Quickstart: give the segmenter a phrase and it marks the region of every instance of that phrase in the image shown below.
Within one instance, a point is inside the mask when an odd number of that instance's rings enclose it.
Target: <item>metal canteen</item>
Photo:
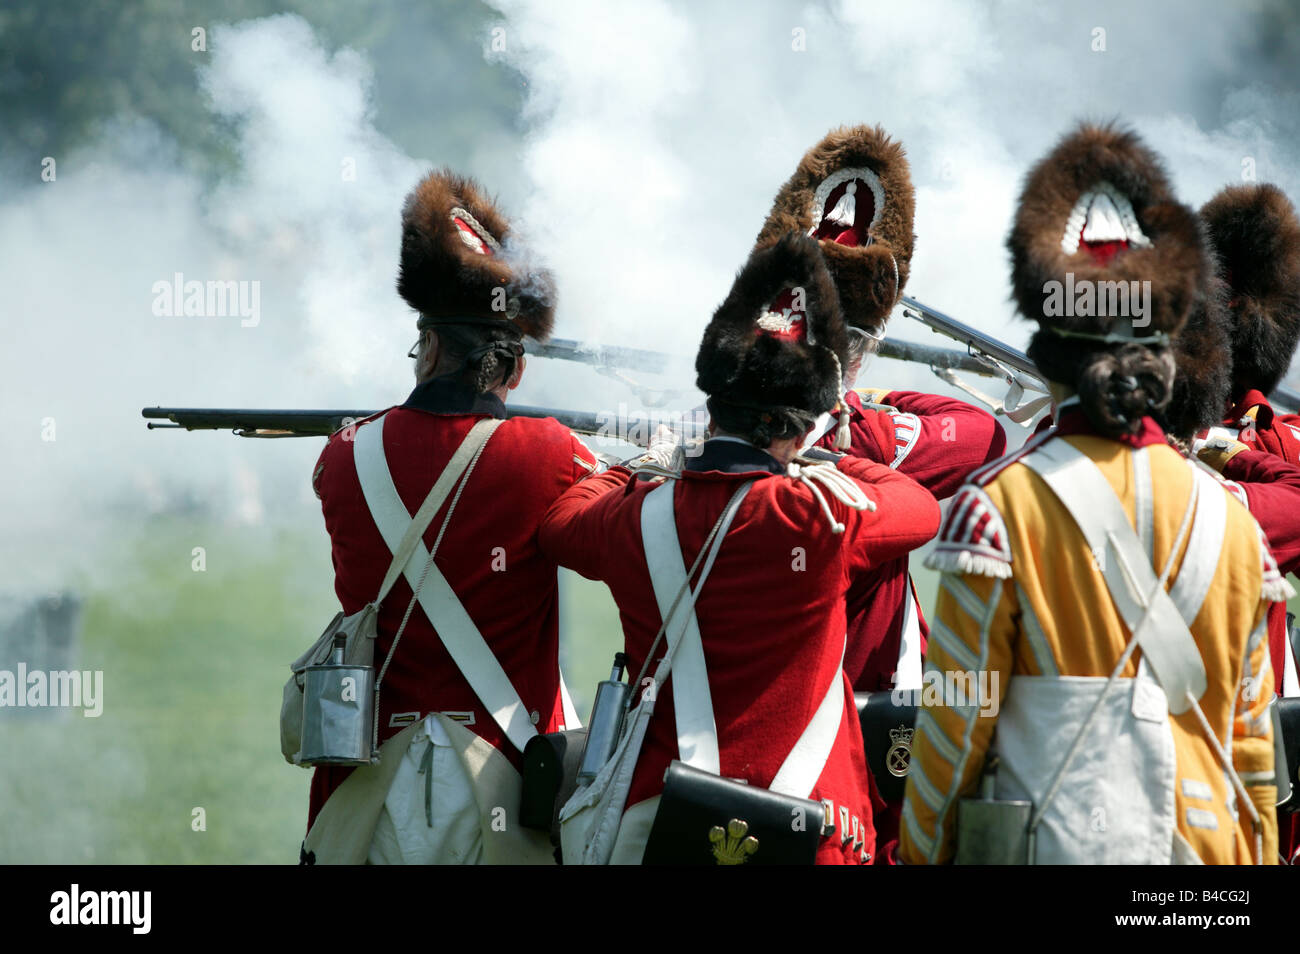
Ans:
[[[299,765],[363,765],[374,761],[372,750],[374,719],[374,670],[372,666],[345,665],[343,660],[344,646],[341,637],[335,644],[328,663],[307,667],[303,672],[303,717]]]

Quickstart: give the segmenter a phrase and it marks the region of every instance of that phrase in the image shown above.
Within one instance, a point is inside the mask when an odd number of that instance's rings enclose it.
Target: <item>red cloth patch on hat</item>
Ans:
[[[456,216],[452,216],[453,222],[460,231],[462,240],[471,248],[481,254],[490,256],[494,254],[492,250],[471,225]]]
[[[1101,266],[1107,266],[1120,251],[1126,250],[1129,246],[1128,241],[1108,241],[1106,242],[1081,242],[1081,247],[1085,249],[1096,263]]]

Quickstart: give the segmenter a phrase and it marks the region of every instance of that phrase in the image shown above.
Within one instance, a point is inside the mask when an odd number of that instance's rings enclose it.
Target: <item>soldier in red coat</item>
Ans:
[[[1300,221],[1287,197],[1273,185],[1264,184],[1226,187],[1199,212],[1216,251],[1226,303],[1220,321],[1204,320],[1194,339],[1183,342],[1175,398],[1185,404],[1218,402],[1199,413],[1198,426],[1209,426],[1195,444],[1201,458],[1223,474],[1238,497],[1249,507],[1268,539],[1278,569],[1283,575],[1300,571],[1300,498],[1296,478],[1300,463],[1300,416],[1276,412],[1266,396],[1282,381],[1300,338]],[[1269,615],[1270,660],[1276,693],[1283,697],[1300,696],[1300,665],[1284,603],[1273,603]],[[1288,860],[1300,858],[1300,830],[1291,814],[1279,818],[1279,845]]]
[[[1300,339],[1300,222],[1284,193],[1270,184],[1227,187],[1207,203],[1201,211],[1229,287],[1228,311],[1231,340],[1231,399],[1220,429],[1211,432],[1211,436],[1230,437],[1293,464],[1300,463],[1300,416],[1279,414],[1265,396],[1281,382]],[[1300,684],[1285,685],[1286,673],[1295,674],[1297,661],[1288,644],[1284,606],[1278,605],[1270,616],[1270,651],[1278,694],[1300,694]],[[1248,462],[1243,461],[1224,472],[1230,478]],[[1287,565],[1282,572],[1293,572],[1297,566]]]
[[[791,179],[781,188],[757,240],[757,248],[767,246],[792,229],[817,238],[837,288],[850,339],[844,389],[835,408],[821,417],[809,438],[816,444],[885,464],[916,479],[940,501],[951,496],[972,471],[1004,454],[1006,434],[992,415],[963,401],[924,393],[883,388],[851,389],[866,359],[874,352],[908,281],[913,245],[914,190],[904,149],[879,127],[858,126],[836,129],[805,154]],[[844,666],[859,691],[919,688],[926,627],[911,586],[904,557],[856,582],[849,595],[850,648]]]
[[[507,222],[472,181],[442,171],[426,177],[405,201],[399,293],[418,314],[419,339],[413,353],[417,385],[403,404],[332,435],[312,475],[331,540],[336,592],[345,613],[354,614],[375,597],[393,555],[363,494],[354,453],[360,435],[382,417],[381,446],[397,493],[408,512],[414,514],[458,447],[478,421],[505,418],[504,399],[524,375],[523,335],[544,339],[554,320],[547,275],[516,273],[502,246],[510,240]],[[355,771],[355,775],[398,765],[383,804],[330,811],[354,773],[347,767],[317,767],[311,788],[306,857],[323,838],[336,844],[350,825],[373,830],[346,833],[370,863],[521,861],[523,849],[505,844],[480,781],[483,765],[504,756],[494,771],[506,777],[520,765],[521,753],[450,656],[436,618],[432,623],[401,577],[380,607],[374,662],[381,673],[377,734],[381,744],[400,739],[401,757],[384,750],[380,764]],[[596,467],[586,447],[553,419],[515,418],[501,423],[491,435],[454,500],[441,508],[422,537],[438,567],[507,677],[536,732],[565,728],[558,654],[557,566],[538,546],[537,529],[543,515],[561,494]],[[410,613],[396,650],[394,636]]]
[[[1300,337],[1300,223],[1284,194],[1270,184],[1226,188],[1203,207],[1200,214],[1214,248],[1218,270],[1215,293],[1199,304],[1176,348],[1178,371],[1173,400],[1165,416],[1169,433],[1191,444],[1191,449],[1228,479],[1264,529],[1283,574],[1300,569],[1300,556],[1293,543],[1300,534],[1300,507],[1286,499],[1292,471],[1268,460],[1300,465],[1300,417],[1276,413],[1265,395],[1279,384]],[[1287,660],[1285,606],[1276,603],[1270,614],[1270,655],[1278,693],[1282,695],[1288,669],[1294,673],[1294,659]]]
[[[840,393],[847,343],[835,289],[815,242],[794,233],[753,254],[707,329],[697,360],[697,385],[709,396],[710,438],[674,479],[673,520],[684,564],[690,566],[737,486],[751,481],[695,605],[708,690],[679,701],[677,662],[648,725],[612,860],[638,862],[651,828],[670,763],[702,748],[682,741],[682,712],[711,709],[718,762],[707,771],[769,787],[822,704],[832,703],[834,717],[817,770],[798,795],[824,801],[836,831],[823,837],[818,863],[868,863],[876,850],[867,770],[849,682],[844,672],[846,617],[844,594],[857,577],[927,541],[937,530],[938,505],[923,487],[881,463],[817,450],[795,457],[819,415],[832,409]],[[639,670],[662,623],[661,611],[643,537],[643,505],[660,484],[618,466],[575,485],[548,513],[541,531],[542,550],[560,563],[608,584],[620,609],[631,673]]]
[[[1005,432],[992,415],[966,402],[932,394],[883,388],[852,389],[864,363],[876,349],[909,277],[913,243],[914,191],[904,150],[879,127],[863,126],[835,129],[805,155],[790,180],[781,189],[756,242],[762,248],[793,228],[817,238],[837,287],[851,342],[839,404],[820,418],[808,441],[883,464],[916,479],[939,501],[952,496],[974,470],[1002,456],[1006,446]],[[928,628],[915,593],[905,555],[881,564],[855,580],[847,595],[849,645],[844,667],[858,692],[919,689]],[[876,817],[882,844],[895,838],[902,801],[895,801]]]

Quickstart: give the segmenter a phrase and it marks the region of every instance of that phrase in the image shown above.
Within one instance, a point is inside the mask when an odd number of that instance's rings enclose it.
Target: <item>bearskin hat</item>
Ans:
[[[845,322],[878,336],[906,286],[914,243],[913,224],[915,201],[909,166],[902,145],[891,139],[882,128],[862,125],[835,129],[803,157],[794,173],[776,195],[773,207],[758,236],[757,247],[770,246],[791,230],[817,238],[838,292]]]
[[[443,169],[426,176],[406,198],[402,214],[402,247],[397,289],[402,298],[421,315],[421,326],[447,319],[463,319],[508,322],[522,334],[544,341],[554,324],[553,285],[549,273],[521,266],[519,253],[509,247],[509,223],[475,181]]]
[[[1170,402],[1163,415],[1166,432],[1175,437],[1188,441],[1200,430],[1220,423],[1231,392],[1232,365],[1231,352],[1231,322],[1227,310],[1227,285],[1217,273],[1202,306],[1195,310],[1173,342],[1176,373]]]
[[[757,409],[792,409],[816,416],[833,409],[840,397],[848,344],[835,285],[823,259],[818,242],[793,231],[767,246],[755,249],[707,327],[696,359],[697,387],[711,397],[736,406]]]
[[[1252,388],[1267,393],[1277,386],[1287,370],[1300,337],[1300,222],[1290,201],[1277,187],[1267,184],[1225,187],[1200,210],[1229,289],[1228,309],[1231,339],[1232,397],[1239,397]]]
[[[1013,295],[1021,313],[1044,328],[1067,334],[1139,339],[1159,333],[1176,334],[1212,292],[1215,264],[1196,213],[1175,199],[1160,160],[1133,132],[1114,127],[1084,124],[1068,135],[1029,172],[1007,245],[1011,254]]]

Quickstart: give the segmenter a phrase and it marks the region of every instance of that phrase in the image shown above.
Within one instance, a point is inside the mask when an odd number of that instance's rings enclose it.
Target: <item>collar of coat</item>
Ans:
[[[1077,434],[1098,435],[1098,432],[1074,398],[1059,405],[1055,432],[1057,436],[1067,436]],[[1115,439],[1120,443],[1135,449],[1156,444],[1167,444],[1167,439],[1160,425],[1151,416],[1144,416],[1136,434],[1126,434]]]
[[[764,450],[742,440],[724,437],[708,439],[704,442],[698,455],[686,458],[684,470],[695,473],[716,472],[727,474],[751,474],[757,472],[784,474],[787,469]]]
[[[1252,389],[1246,392],[1236,404],[1231,407],[1225,420],[1226,426],[1243,427],[1252,419],[1257,429],[1269,429],[1272,424],[1274,412],[1266,396],[1260,391]]]
[[[505,403],[494,394],[477,393],[470,387],[459,381],[453,376],[445,375],[427,380],[417,385],[402,407],[436,414],[453,415],[483,415],[501,419],[506,417]]]

